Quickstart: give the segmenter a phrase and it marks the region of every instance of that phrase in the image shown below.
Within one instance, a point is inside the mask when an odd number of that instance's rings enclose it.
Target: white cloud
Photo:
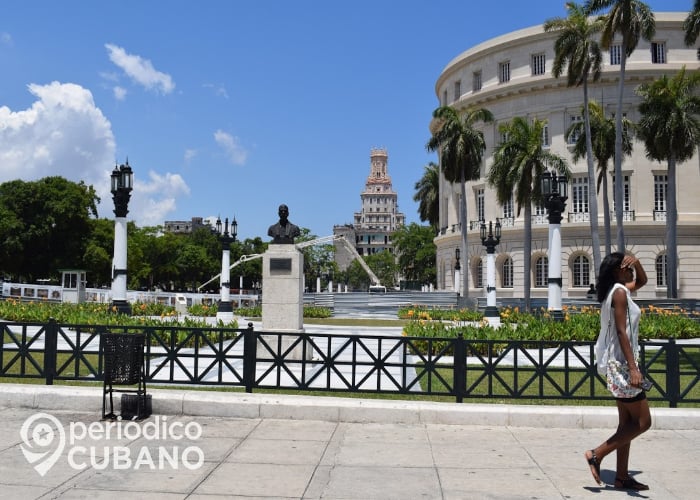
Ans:
[[[170,75],[156,70],[153,66],[150,60],[142,58],[141,56],[129,54],[121,47],[111,44],[104,44],[109,52],[109,57],[111,61],[125,72],[132,80],[150,90],[153,89],[164,94],[168,94],[174,90],[175,86]]]
[[[113,92],[115,99],[122,101],[126,98],[127,90],[124,88],[119,86],[115,86],[114,88],[113,86]]]
[[[9,33],[5,32],[0,32],[0,44],[11,46],[13,45],[13,41],[12,37]]]
[[[205,88],[212,89],[212,90],[216,96],[222,97],[229,100],[229,96],[225,87],[223,84],[214,84],[206,83],[202,85]]]
[[[186,149],[184,155],[184,161],[185,163],[189,163],[197,154],[198,153],[196,149]]]
[[[245,164],[247,157],[247,152],[240,144],[238,138],[227,133],[221,130],[217,130],[214,134],[214,138],[217,143],[224,151],[229,161],[235,165],[241,165]]]
[[[0,182],[14,179],[33,180],[50,175],[61,175],[72,180],[84,180],[91,183],[101,180],[102,168],[113,163],[115,143],[110,123],[96,106],[90,91],[76,84],[53,82],[47,85],[29,84],[28,89],[37,99],[30,108],[14,112],[6,106],[0,107]]]
[[[148,171],[148,180],[140,179],[137,172],[134,176],[134,188],[129,205],[129,216],[133,216],[141,226],[147,226],[162,225],[168,214],[176,210],[176,202],[178,197],[190,195],[190,189],[180,175],[168,173],[161,175],[153,171]]]
[[[28,181],[35,180],[48,176],[59,175],[75,182],[82,181],[93,186],[102,201],[98,208],[100,216],[113,218],[113,206],[109,183],[110,175],[115,163],[115,140],[110,123],[95,104],[91,91],[76,84],[53,82],[47,85],[29,84],[28,91],[37,98],[28,109],[13,111],[6,106],[0,106],[0,183],[17,179]],[[167,173],[162,175],[150,171],[147,179],[140,179],[137,165],[129,215],[139,225],[151,225],[162,224],[169,212],[173,211],[178,197],[189,195],[189,188],[180,175]]]

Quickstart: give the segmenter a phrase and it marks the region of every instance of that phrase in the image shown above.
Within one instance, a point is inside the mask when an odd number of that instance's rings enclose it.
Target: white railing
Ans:
[[[211,304],[217,302],[220,298],[220,294],[184,292],[148,291],[137,291],[129,290],[127,294],[127,300],[131,303],[158,303],[171,306],[176,306],[178,297],[184,297],[188,306],[195,304]],[[7,298],[14,298],[24,300],[63,302],[63,287],[55,285],[20,284],[16,283],[2,282],[2,297]],[[108,303],[112,302],[111,289],[85,288],[85,302],[100,303]],[[245,306],[252,305],[258,302],[258,294],[242,293],[232,293],[230,297],[233,302]],[[69,290],[73,295],[77,290]]]

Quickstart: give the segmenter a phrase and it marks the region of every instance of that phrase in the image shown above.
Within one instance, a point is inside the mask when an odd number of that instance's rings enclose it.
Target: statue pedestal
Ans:
[[[263,332],[298,333],[303,333],[303,255],[294,244],[270,244],[263,256],[262,324]],[[292,343],[297,340],[294,335],[281,337],[281,346],[282,352],[286,351]],[[288,356],[291,359],[302,359],[302,343],[299,343]],[[278,341],[278,336],[264,336],[265,340],[272,348],[276,348]],[[258,348],[259,355],[267,356]],[[310,358],[310,351],[306,356]]]

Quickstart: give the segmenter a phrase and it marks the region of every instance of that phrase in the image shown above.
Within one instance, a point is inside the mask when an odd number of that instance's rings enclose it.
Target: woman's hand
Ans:
[[[629,290],[635,291],[643,286],[647,283],[647,277],[645,271],[640,262],[636,257],[626,254],[621,263],[620,267],[622,271],[630,272],[628,277],[625,272],[623,279],[623,281]]]
[[[626,255],[623,259],[620,266],[622,270],[623,269],[636,267],[637,264],[639,264],[639,260],[635,257],[630,255]]]
[[[641,372],[636,366],[632,366],[630,369],[630,384],[634,387],[641,387],[641,384],[643,380],[643,377]]]

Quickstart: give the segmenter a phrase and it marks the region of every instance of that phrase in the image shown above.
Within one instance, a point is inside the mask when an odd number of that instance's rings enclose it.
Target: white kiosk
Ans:
[[[83,303],[86,299],[86,270],[75,270],[67,269],[65,270],[60,270],[62,277],[61,281],[62,285],[62,302],[69,303]]]

